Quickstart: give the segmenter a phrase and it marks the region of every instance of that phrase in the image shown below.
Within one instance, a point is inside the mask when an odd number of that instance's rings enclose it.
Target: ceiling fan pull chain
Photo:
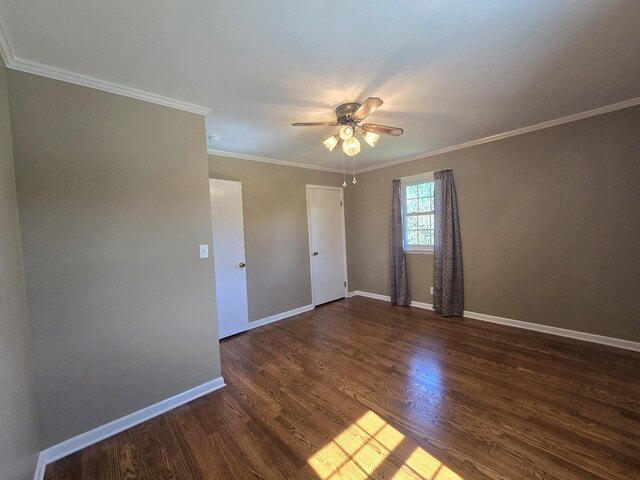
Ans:
[[[357,182],[356,178],[355,161],[355,156],[353,156],[352,159],[353,177],[352,183],[355,185]]]
[[[346,177],[345,158],[345,156],[344,151],[342,151],[342,158],[343,176],[343,188],[347,188]]]

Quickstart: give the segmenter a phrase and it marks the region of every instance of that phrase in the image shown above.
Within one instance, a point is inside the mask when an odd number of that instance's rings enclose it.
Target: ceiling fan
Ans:
[[[328,150],[332,151],[337,147],[342,146],[343,152],[350,156],[356,156],[360,151],[360,143],[354,134],[358,133],[361,134],[364,140],[373,148],[381,135],[400,136],[403,132],[403,128],[367,123],[360,125],[363,120],[378,109],[384,103],[379,97],[369,97],[362,104],[358,103],[346,103],[339,106],[335,109],[336,117],[336,122],[309,122],[293,123],[292,126],[341,126],[339,133],[326,139],[323,143]]]

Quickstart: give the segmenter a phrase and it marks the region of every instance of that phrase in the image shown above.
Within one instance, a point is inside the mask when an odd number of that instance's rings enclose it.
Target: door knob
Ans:
[[[240,262],[239,265],[240,268],[245,268],[246,264],[244,262]]]
[[[313,254],[315,256],[317,256],[319,253],[320,252],[314,251]]]

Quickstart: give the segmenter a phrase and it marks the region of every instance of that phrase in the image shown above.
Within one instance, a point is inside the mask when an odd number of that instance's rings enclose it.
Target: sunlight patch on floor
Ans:
[[[336,480],[342,478],[352,480],[366,480],[370,478],[387,478],[395,480],[413,479],[432,480],[465,480],[420,447],[415,447],[408,457],[399,456],[397,460],[393,455],[399,455],[398,446],[405,440],[404,436],[374,413],[369,411],[337,436],[309,459],[308,463],[323,480]]]

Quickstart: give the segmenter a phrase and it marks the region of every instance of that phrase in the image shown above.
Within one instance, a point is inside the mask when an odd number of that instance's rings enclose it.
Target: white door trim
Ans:
[[[340,197],[342,204],[341,217],[342,215],[342,234],[344,269],[344,276],[345,282],[344,293],[345,299],[348,294],[348,277],[347,258],[346,237],[345,216],[344,193],[344,187],[339,187],[320,185],[306,184],[307,215],[308,237],[308,253],[310,265],[311,287],[312,305],[316,306],[314,290],[314,271],[312,255],[312,243],[310,216],[309,189],[316,189],[335,190],[340,192]]]

